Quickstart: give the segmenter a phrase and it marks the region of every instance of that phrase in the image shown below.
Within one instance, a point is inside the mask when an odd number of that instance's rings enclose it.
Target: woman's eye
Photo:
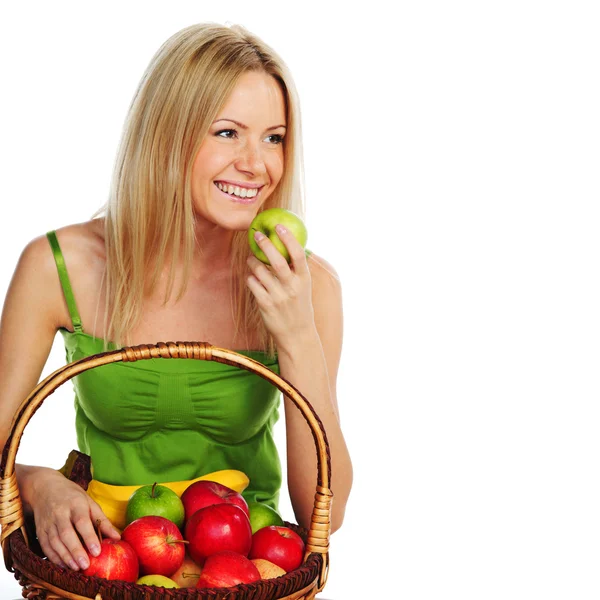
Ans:
[[[225,138],[230,139],[234,138],[237,134],[237,132],[233,129],[225,129],[227,130],[222,130],[217,132],[216,135],[220,137],[224,137]]]
[[[276,144],[280,144],[283,142],[284,136],[279,134],[275,134],[268,136],[266,139],[272,143]]]

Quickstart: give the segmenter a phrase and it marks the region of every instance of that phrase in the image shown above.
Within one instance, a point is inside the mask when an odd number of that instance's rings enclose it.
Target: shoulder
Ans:
[[[312,280],[313,288],[313,294],[319,297],[327,295],[341,296],[341,284],[339,275],[333,265],[322,257],[312,253],[307,258],[308,265]]]
[[[312,300],[316,326],[320,332],[330,331],[336,338],[341,337],[342,323],[342,292],[340,278],[333,265],[322,257],[312,253],[307,257],[312,283]]]
[[[92,259],[99,259],[105,257],[104,232],[104,219],[93,219],[93,220],[81,223],[73,224],[56,230],[55,233],[65,260],[70,262],[75,267],[82,262],[87,263]]]
[[[103,254],[104,242],[103,227],[99,219],[71,225],[55,230],[56,237],[65,259],[72,258],[75,263],[90,254]],[[47,234],[43,234],[30,241],[25,247],[21,255],[20,261],[30,265],[38,265],[37,272],[55,271],[56,267],[53,255]]]
[[[44,300],[44,309],[51,314],[58,325],[62,326],[65,319],[64,303],[55,258],[46,234],[42,234],[30,241],[22,251],[13,278],[14,284],[27,293]],[[56,236],[72,283],[88,279],[98,266],[102,264],[104,255],[103,226],[96,220],[70,225],[56,230]]]
[[[71,225],[55,230],[57,240],[70,275],[90,267],[90,263],[102,261],[104,256],[104,243],[103,226],[98,218],[91,221]],[[35,238],[26,245],[20,256],[17,272],[41,280],[56,279],[57,269],[55,259],[47,235],[43,234]]]

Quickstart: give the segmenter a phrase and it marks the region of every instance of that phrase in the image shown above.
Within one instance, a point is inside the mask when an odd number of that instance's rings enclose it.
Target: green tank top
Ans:
[[[113,485],[138,485],[192,479],[217,470],[232,469],[243,471],[251,481],[243,494],[246,500],[262,501],[277,509],[282,477],[280,461],[274,439],[274,426],[279,416],[280,391],[256,374],[231,366],[210,361],[158,358],[129,363],[118,363],[96,367],[73,378],[75,394],[75,424],[79,450],[91,456],[94,479]],[[73,324],[73,332],[61,327],[68,363],[104,351],[104,341],[84,332],[60,247],[54,232],[49,232],[47,236],[53,251],[61,284]],[[279,373],[277,359],[269,359],[264,353],[256,351],[239,351]]]

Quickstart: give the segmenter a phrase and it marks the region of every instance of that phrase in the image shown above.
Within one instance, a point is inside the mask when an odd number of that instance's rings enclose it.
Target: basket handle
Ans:
[[[26,425],[46,398],[65,382],[86,370],[117,362],[132,362],[156,358],[187,358],[219,362],[253,372],[274,385],[291,400],[301,412],[311,429],[317,452],[317,486],[306,546],[305,561],[311,553],[320,553],[323,558],[318,584],[319,591],[325,586],[329,564],[328,554],[331,523],[331,511],[332,493],[330,488],[331,470],[329,443],[321,421],[311,405],[295,387],[261,363],[237,352],[212,346],[205,342],[162,342],[158,344],[131,346],[86,357],[62,367],[40,382],[20,406],[13,420],[0,465],[0,506],[1,544],[7,569],[12,570],[12,559],[7,538],[15,531],[21,529],[27,543],[23,510],[15,473],[16,454]]]

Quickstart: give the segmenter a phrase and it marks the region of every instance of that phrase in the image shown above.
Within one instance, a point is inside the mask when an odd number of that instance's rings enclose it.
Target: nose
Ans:
[[[238,170],[251,175],[260,175],[266,173],[266,167],[259,144],[249,141],[241,148],[240,153],[236,161],[235,165]]]

